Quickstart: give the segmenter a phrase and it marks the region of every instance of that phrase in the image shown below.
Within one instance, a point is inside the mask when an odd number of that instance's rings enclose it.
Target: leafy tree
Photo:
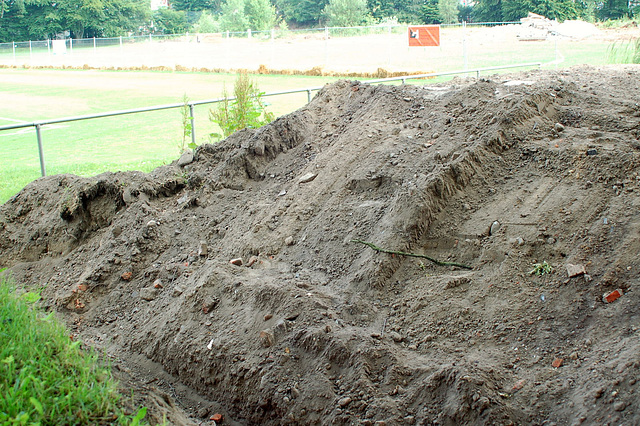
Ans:
[[[245,6],[244,11],[249,23],[251,29],[258,31],[263,31],[271,29],[275,26],[276,18],[276,11],[275,6],[272,5],[269,0],[245,0]]]
[[[438,0],[438,10],[441,21],[446,24],[451,24],[457,22],[458,16],[457,0]]]
[[[219,13],[221,10],[222,0],[171,0],[171,8],[176,10],[193,11],[201,11],[206,10],[215,13]]]
[[[38,40],[52,38],[66,30],[71,31],[72,36],[77,38],[86,37],[99,37],[123,35],[130,31],[136,31],[147,23],[150,17],[150,7],[146,0],[5,0],[3,10],[0,14],[0,41]]]
[[[220,24],[211,13],[207,11],[203,11],[199,19],[193,26],[193,31],[199,33],[215,33],[220,31]]]
[[[424,22],[423,18],[424,6],[431,2],[429,0],[367,0],[368,8],[374,18],[379,20],[393,17],[397,18],[399,22],[414,23]]]
[[[367,15],[366,0],[329,0],[329,4],[325,7],[323,12],[328,26],[337,27],[347,27],[361,25],[366,19]]]
[[[458,5],[458,21],[461,22],[471,22],[472,20],[472,16],[473,8],[472,6],[464,5],[460,5],[462,4]]]
[[[330,0],[275,0],[276,7],[287,22],[301,26],[318,24],[323,15],[323,11]]]
[[[550,19],[556,19],[560,21],[577,18],[578,14],[575,4],[573,0],[504,0],[502,4],[502,18],[506,21],[516,21],[521,18],[526,17],[529,11],[546,17]]]
[[[166,8],[161,8],[153,12],[153,16],[155,31],[164,34],[180,34],[186,32],[188,26],[185,11],[177,11]]]
[[[421,15],[421,22],[428,24],[437,24],[441,23],[439,10],[438,9],[438,0],[426,0],[424,5],[422,6]]]
[[[503,20],[502,8],[503,2],[502,0],[478,0],[478,3],[474,7],[473,14],[472,14],[474,22],[502,22]]]
[[[222,7],[222,12],[220,18],[220,28],[224,31],[246,31],[250,26],[249,20],[245,13],[245,0],[226,0]]]
[[[601,2],[596,2],[596,17],[600,20],[618,19],[630,16],[631,11],[629,7],[629,0],[604,0]]]

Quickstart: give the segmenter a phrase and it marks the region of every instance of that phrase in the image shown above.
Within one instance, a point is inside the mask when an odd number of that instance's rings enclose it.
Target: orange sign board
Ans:
[[[408,30],[408,34],[409,46],[440,46],[440,27],[437,25],[431,25],[429,26],[409,26]]]

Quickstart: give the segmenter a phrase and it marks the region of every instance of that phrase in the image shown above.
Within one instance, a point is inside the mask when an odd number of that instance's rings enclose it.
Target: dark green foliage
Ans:
[[[134,32],[147,23],[151,14],[148,2],[144,0],[60,0],[56,1],[34,0],[0,0],[0,6],[3,12],[0,16],[0,41],[44,40],[52,38],[66,30],[71,31],[72,36],[76,38],[89,37],[109,37],[125,35],[129,32]]]
[[[422,6],[421,13],[421,22],[427,24],[440,24],[441,22],[440,16],[438,8],[438,0],[426,0],[424,5]]]
[[[186,14],[184,11],[178,11],[165,8],[161,8],[153,12],[154,31],[155,33],[168,34],[181,34],[187,31],[188,26]]]
[[[275,0],[275,4],[278,11],[288,23],[292,23],[298,26],[310,26],[317,25],[322,17],[324,8],[330,2],[327,0]]]

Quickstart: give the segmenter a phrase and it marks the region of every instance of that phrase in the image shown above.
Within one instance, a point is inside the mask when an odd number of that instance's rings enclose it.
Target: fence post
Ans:
[[[47,46],[48,54],[50,57],[51,51],[51,40],[49,39],[47,39]]]
[[[13,58],[14,62],[15,60],[15,54],[16,56],[15,52],[16,48],[15,50],[16,45],[15,42],[12,41]]]
[[[247,29],[247,33],[248,39],[251,39],[252,35],[251,29],[249,29],[251,28]]]
[[[324,62],[325,66],[328,66],[328,46],[329,32],[328,27],[325,26],[324,32],[325,44],[325,55]]]
[[[41,125],[36,123],[35,128],[36,126],[37,141],[38,145],[39,157],[41,172],[42,177],[46,176],[46,171],[44,157],[42,142],[41,133]]]
[[[392,29],[391,24],[389,21],[387,24],[388,45],[388,55],[387,66],[390,66],[392,61],[392,50],[393,52],[392,45]]]
[[[467,47],[466,26],[466,21],[463,21],[463,65],[464,63],[463,69],[466,70],[468,69],[468,51]]]
[[[93,39],[94,55],[96,52],[96,38],[94,35]]]
[[[311,90],[307,90],[308,103],[312,102],[311,101]]]
[[[190,113],[191,129],[191,135],[192,143],[195,147],[196,143],[195,122],[194,108],[194,104],[189,104]]]
[[[70,41],[70,51],[72,54],[73,46],[73,40],[70,36],[69,43]]]

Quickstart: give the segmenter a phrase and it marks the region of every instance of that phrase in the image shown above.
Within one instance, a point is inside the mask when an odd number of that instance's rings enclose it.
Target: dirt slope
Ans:
[[[309,105],[261,129],[241,131],[218,145],[199,147],[191,164],[161,167],[152,173],[105,174],[90,178],[55,176],[37,180],[0,208],[0,262],[20,282],[44,285],[46,303],[60,312],[81,340],[107,350],[125,381],[146,396],[157,420],[164,412],[173,424],[209,422],[214,411],[223,413],[227,424],[640,424],[638,382],[640,361],[639,316],[640,183],[640,67],[544,71],[480,80],[455,80],[447,85],[389,87],[342,81],[324,88]],[[471,269],[435,265],[426,260],[379,253],[353,239],[470,265]],[[534,264],[546,262],[555,269],[550,275],[529,274]],[[566,264],[584,266],[586,273],[569,278]],[[602,296],[620,288],[623,296],[607,304]],[[243,265],[229,263],[241,257]]]

